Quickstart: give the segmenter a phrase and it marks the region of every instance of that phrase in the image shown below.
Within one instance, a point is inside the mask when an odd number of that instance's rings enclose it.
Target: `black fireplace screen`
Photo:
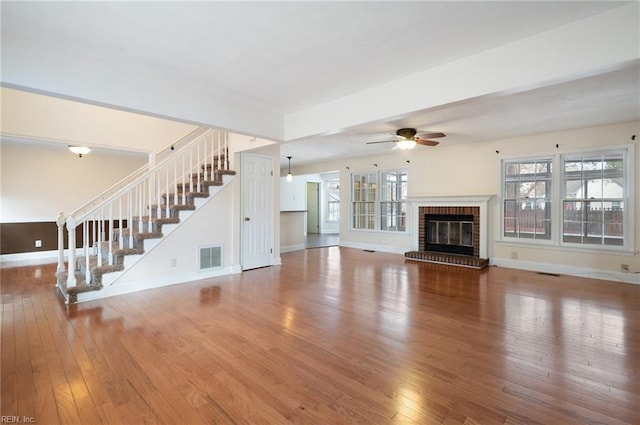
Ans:
[[[425,250],[467,255],[473,255],[473,215],[445,215],[425,214],[426,226]]]

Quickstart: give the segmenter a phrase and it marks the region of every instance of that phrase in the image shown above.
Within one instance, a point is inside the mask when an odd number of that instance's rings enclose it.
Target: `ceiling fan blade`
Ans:
[[[430,140],[421,139],[417,139],[414,141],[418,144],[425,146],[435,146],[439,144],[439,142]]]
[[[370,144],[387,143],[393,143],[399,141],[397,140],[387,140],[385,141],[378,141],[366,142],[366,144]]]
[[[435,133],[428,133],[419,135],[419,138],[422,139],[426,139],[437,138],[446,137],[445,133],[437,132]]]

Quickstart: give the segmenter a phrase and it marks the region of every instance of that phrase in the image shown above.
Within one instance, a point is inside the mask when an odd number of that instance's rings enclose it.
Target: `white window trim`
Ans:
[[[499,159],[500,175],[498,198],[499,225],[496,240],[497,245],[512,246],[519,246],[542,247],[563,251],[632,255],[636,254],[635,247],[635,200],[633,196],[635,192],[635,144],[630,144],[592,147],[580,149],[559,150],[553,153],[543,152],[537,155],[503,157]],[[562,196],[561,189],[564,176],[561,159],[563,155],[584,154],[603,152],[619,151],[626,150],[625,159],[625,195],[624,200],[626,208],[624,221],[625,237],[623,246],[609,246],[568,243],[562,242],[561,234],[562,212]],[[504,236],[504,162],[509,161],[541,159],[553,156],[552,167],[552,208],[551,239],[546,240],[540,239],[524,239]]]
[[[349,176],[350,191],[349,210],[350,208],[349,223],[349,230],[355,232],[376,233],[388,235],[407,235],[410,233],[409,214],[409,198],[408,193],[405,201],[407,208],[407,215],[405,223],[405,230],[401,231],[397,230],[380,230],[380,219],[381,215],[380,206],[381,201],[380,197],[381,183],[380,178],[381,173],[398,172],[402,171],[407,173],[407,185],[409,181],[409,170],[406,168],[392,168],[388,169],[364,170],[351,172]],[[361,175],[364,174],[376,174],[376,191],[375,206],[376,206],[374,222],[374,229],[362,229],[353,227],[354,206],[353,193],[353,175]]]
[[[556,215],[560,210],[556,211],[557,203],[554,197],[555,179],[555,174],[553,170],[557,169],[559,158],[552,154],[542,155],[527,157],[502,158],[500,162],[501,176],[499,196],[500,228],[500,232],[501,240],[516,242],[533,245],[550,245],[556,243],[558,229],[554,228],[557,224]],[[551,234],[549,239],[540,238],[534,239],[521,238],[504,236],[504,204],[505,196],[504,192],[505,172],[504,162],[523,161],[529,161],[531,160],[551,160],[552,171],[551,172],[551,186],[552,190],[551,201]]]

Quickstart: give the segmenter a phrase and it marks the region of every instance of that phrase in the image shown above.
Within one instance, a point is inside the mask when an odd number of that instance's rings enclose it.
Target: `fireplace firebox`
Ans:
[[[474,254],[473,238],[474,232],[474,216],[462,214],[425,214],[425,225],[426,233],[424,251],[430,251],[473,256]]]

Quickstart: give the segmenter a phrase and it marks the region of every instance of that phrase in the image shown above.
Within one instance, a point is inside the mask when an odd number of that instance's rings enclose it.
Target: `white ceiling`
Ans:
[[[529,1],[497,2],[418,1],[404,2],[264,2],[2,2],[2,48],[26,42],[59,50],[100,63],[109,63],[165,81],[168,89],[186,84],[209,96],[285,115],[412,75],[419,72],[553,29],[624,5],[631,2],[545,2]],[[639,61],[634,61],[612,69],[538,88],[521,88],[413,112],[344,129],[335,135],[308,137],[282,145],[282,154],[294,156],[299,164],[338,157],[369,155],[390,151],[388,144],[366,145],[366,141],[383,140],[398,127],[415,127],[425,132],[440,131],[447,134],[441,145],[462,143],[640,119]],[[23,88],[39,87],[35,77],[32,85],[22,82]],[[13,59],[3,55],[3,67]]]

